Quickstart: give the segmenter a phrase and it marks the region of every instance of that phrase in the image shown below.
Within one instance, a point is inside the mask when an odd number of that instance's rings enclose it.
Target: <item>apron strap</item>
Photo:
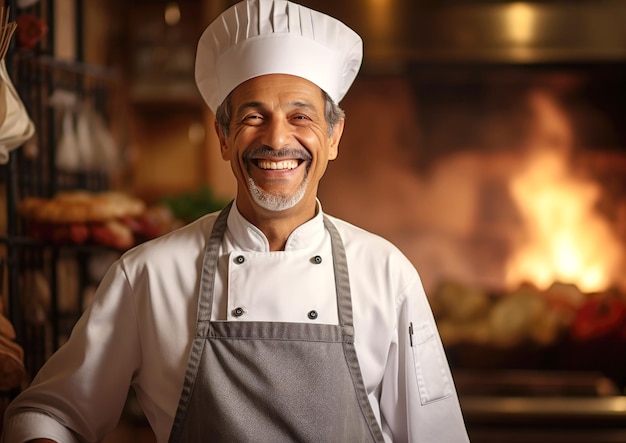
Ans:
[[[208,243],[204,255],[199,294],[197,320],[197,336],[205,336],[211,318],[214,293],[214,286],[219,250],[223,236],[226,230],[228,215],[234,201],[230,201],[221,211],[216,220]]]
[[[362,376],[354,342],[353,314],[347,260],[343,241],[337,229],[328,217],[324,214],[324,224],[331,236],[333,258],[338,307],[339,323],[342,327],[344,338],[343,343],[344,353],[351,377],[356,386],[360,387],[355,389],[360,409],[367,422],[374,441],[379,442],[384,442],[383,434],[369,400]]]
[[[201,359],[206,341],[198,338],[205,337],[208,330],[212,308],[214,284],[219,247],[224,233],[229,212],[233,202],[231,201],[221,212],[218,216],[215,223],[205,251],[201,275],[195,338],[192,343],[179,402],[169,439],[170,443],[178,441],[178,435],[185,419],[189,405],[198,371],[201,364]]]
[[[351,300],[351,293],[348,268],[344,245],[338,230],[326,215],[324,215],[324,224],[331,237],[332,252],[335,283],[337,294],[337,303],[339,324],[347,328],[343,328],[353,335],[353,316]]]

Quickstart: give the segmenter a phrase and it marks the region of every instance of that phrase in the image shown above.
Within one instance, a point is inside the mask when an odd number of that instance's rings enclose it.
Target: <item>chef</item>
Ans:
[[[338,105],[357,75],[362,60],[362,41],[358,35],[336,19],[286,0],[246,0],[231,7],[209,26],[199,40],[195,76],[201,94],[215,115],[222,157],[229,162],[238,184],[236,198],[226,208],[127,252],[107,271],[92,304],[77,324],[68,342],[50,358],[30,386],[14,400],[5,414],[4,443],[28,441],[97,442],[116,427],[129,387],[133,387],[158,442],[397,442],[463,443],[468,439],[449,367],[418,273],[404,255],[388,241],[324,213],[315,193],[329,161],[337,156],[345,115]]]

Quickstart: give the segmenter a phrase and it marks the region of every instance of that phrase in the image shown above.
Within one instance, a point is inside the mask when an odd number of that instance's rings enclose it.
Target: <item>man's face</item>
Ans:
[[[291,75],[273,74],[260,76],[249,80],[237,87],[231,94],[232,118],[229,137],[225,137],[219,130],[222,158],[229,160],[238,183],[238,207],[243,212],[254,211],[283,211],[293,209],[311,210],[314,206],[318,183],[325,171],[328,161],[337,157],[337,147],[343,128],[343,121],[337,125],[332,136],[328,136],[325,114],[325,99],[319,87],[305,79]]]

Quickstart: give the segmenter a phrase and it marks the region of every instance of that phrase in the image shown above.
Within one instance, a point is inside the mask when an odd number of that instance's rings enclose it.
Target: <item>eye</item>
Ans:
[[[310,121],[311,121],[311,119],[308,115],[304,114],[296,114],[291,117],[291,120],[296,122],[299,123]]]
[[[242,118],[242,123],[245,124],[254,126],[259,125],[263,122],[263,118],[262,115],[258,114],[249,114],[251,115],[247,115]]]

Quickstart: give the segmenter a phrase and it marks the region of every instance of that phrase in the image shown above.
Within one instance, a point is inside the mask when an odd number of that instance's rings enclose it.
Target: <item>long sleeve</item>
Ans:
[[[68,342],[48,360],[29,387],[14,400],[6,411],[3,443],[18,443],[34,438],[50,438],[61,442],[84,441],[98,441],[115,427],[121,414],[133,375],[140,364],[141,354],[134,302],[121,266],[113,266],[104,278],[99,291],[90,307],[76,325]]]
[[[391,436],[394,442],[445,443],[461,443],[469,441],[452,377],[432,313],[418,277],[416,277],[397,300],[397,313],[398,323],[395,336],[391,346],[381,392],[380,404],[383,427],[386,434]]]

